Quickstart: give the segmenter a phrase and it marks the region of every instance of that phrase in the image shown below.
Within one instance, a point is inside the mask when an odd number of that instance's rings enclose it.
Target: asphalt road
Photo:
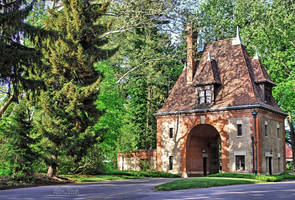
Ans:
[[[166,191],[154,191],[153,186],[172,180],[170,179],[137,179],[135,180],[130,180],[94,183],[75,184],[52,186],[47,186],[28,188],[6,190],[0,191],[0,199],[7,200],[31,200],[35,199],[40,200],[82,200],[117,199],[122,199],[131,200],[136,199],[145,200],[160,199],[171,200],[182,199],[186,200],[199,199],[205,199],[212,200],[210,199],[227,200],[247,200],[251,199],[260,200],[273,200],[282,199],[295,200],[295,181],[275,183],[244,185],[227,186],[221,187],[198,189],[181,190],[168,192]]]

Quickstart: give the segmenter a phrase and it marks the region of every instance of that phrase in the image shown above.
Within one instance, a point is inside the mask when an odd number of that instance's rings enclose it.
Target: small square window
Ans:
[[[173,156],[169,156],[169,170],[172,170],[173,168]]]
[[[237,136],[242,136],[242,124],[237,124]]]
[[[170,128],[169,131],[169,137],[172,138],[173,138],[173,128]]]
[[[245,156],[243,155],[237,155],[236,158],[236,171],[244,171],[245,169]]]

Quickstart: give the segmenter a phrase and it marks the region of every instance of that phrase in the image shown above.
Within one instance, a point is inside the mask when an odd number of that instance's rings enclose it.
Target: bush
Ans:
[[[287,162],[286,165],[286,169],[289,170],[293,170],[293,161],[289,162]]]

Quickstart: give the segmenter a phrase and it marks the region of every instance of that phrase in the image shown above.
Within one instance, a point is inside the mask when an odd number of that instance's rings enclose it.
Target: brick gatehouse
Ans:
[[[129,154],[118,154],[118,166],[120,170],[135,169],[131,166],[138,166],[142,160],[147,160],[155,170],[179,174],[183,177],[203,175],[220,172],[231,172],[252,173],[277,174],[285,171],[285,142],[284,121],[286,114],[282,112],[272,96],[272,88],[274,84],[259,60],[257,53],[253,58],[249,56],[240,38],[238,29],[236,38],[217,41],[206,45],[199,53],[195,48],[193,31],[189,25],[187,31],[187,64],[170,93],[163,107],[154,114],[157,120],[157,147],[153,152],[139,151]]]

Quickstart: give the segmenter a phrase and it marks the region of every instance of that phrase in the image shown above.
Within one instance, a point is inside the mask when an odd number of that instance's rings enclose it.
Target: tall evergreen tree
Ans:
[[[107,39],[100,39],[100,35],[107,31],[107,26],[104,22],[102,17],[106,11],[108,4],[95,1],[69,0],[63,0],[61,9],[53,9],[49,10],[49,15],[44,22],[46,30],[55,31],[59,36],[53,40],[48,39],[43,42],[42,51],[45,57],[44,62],[47,66],[47,68],[42,76],[45,83],[46,90],[42,91],[40,98],[42,109],[42,117],[39,128],[42,132],[51,142],[48,146],[48,153],[53,157],[48,162],[50,166],[48,172],[48,176],[54,176],[58,162],[58,157],[67,155],[73,159],[73,162],[78,163],[86,153],[88,148],[95,143],[99,133],[95,132],[92,126],[101,114],[95,107],[94,102],[99,92],[97,88],[102,78],[102,74],[94,70],[94,63],[99,60],[108,58],[113,54],[114,50],[105,50],[103,46],[107,43]]]
[[[38,153],[34,151],[33,145],[36,145],[36,140],[31,136],[31,132],[33,128],[32,119],[32,114],[30,110],[26,106],[23,100],[20,104],[16,104],[13,108],[13,110],[9,116],[3,118],[0,123],[0,130],[1,138],[5,138],[4,150],[3,152],[5,161],[4,164],[9,169],[10,175],[14,178],[19,179],[19,178],[27,180],[31,178],[34,172],[33,166],[34,162],[38,159]]]
[[[169,91],[173,85],[182,69],[183,66],[179,65],[181,60],[179,57],[175,56],[175,48],[171,43],[170,39],[167,34],[161,33],[155,28],[153,29],[144,29],[139,28],[130,33],[126,34],[125,44],[122,45],[119,51],[119,55],[123,61],[121,65],[121,78],[119,82],[122,85],[126,95],[126,105],[128,112],[132,113],[132,115],[126,116],[127,123],[132,124],[133,128],[129,131],[138,138],[137,148],[142,149],[153,149],[156,145],[156,121],[153,115],[163,104],[169,93]]]
[[[27,23],[24,21],[36,4],[37,0],[30,1],[24,0],[1,0],[0,4],[0,65],[1,69],[0,74],[0,85],[4,84],[8,85],[8,97],[0,109],[0,117],[8,107],[10,103],[17,100],[19,92],[24,89],[29,90],[34,90],[42,86],[42,81],[32,78],[31,74],[35,74],[39,71],[41,71],[40,59],[41,55],[40,52],[33,48],[27,46],[23,44],[24,39],[35,40],[37,36],[42,38],[47,37],[49,33]]]

